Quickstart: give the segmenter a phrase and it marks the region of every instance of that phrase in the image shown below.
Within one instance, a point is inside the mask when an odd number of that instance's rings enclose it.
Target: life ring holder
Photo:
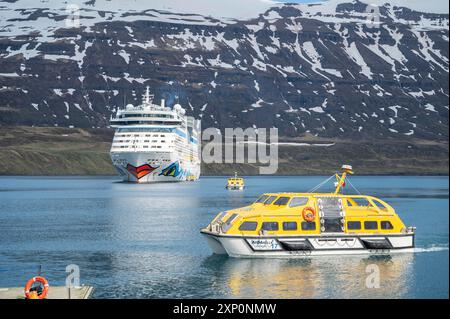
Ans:
[[[310,207],[305,207],[302,212],[302,216],[304,220],[308,222],[312,222],[315,221],[316,216],[316,212],[314,208]]]
[[[35,282],[38,282],[42,284],[43,286],[43,290],[41,294],[37,296],[37,299],[43,299],[47,296],[49,288],[49,284],[47,280],[43,277],[39,276],[38,276],[31,278],[26,284],[24,290],[26,299],[31,299],[30,296],[31,298],[30,290],[32,286]]]

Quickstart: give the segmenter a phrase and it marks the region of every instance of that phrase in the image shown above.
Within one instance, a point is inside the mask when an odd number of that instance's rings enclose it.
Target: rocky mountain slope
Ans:
[[[126,103],[138,103],[145,87],[149,85],[157,100],[164,98],[169,106],[178,102],[186,107],[189,114],[202,119],[202,127],[278,127],[282,135],[295,137],[307,133],[326,138],[379,138],[448,140],[448,96],[449,41],[448,14],[415,11],[414,9],[387,4],[379,6],[376,25],[366,20],[374,18],[363,1],[337,0],[311,5],[265,3],[267,7],[255,7],[255,13],[244,17],[218,17],[204,11],[203,15],[177,11],[176,0],[166,0],[152,6],[152,1],[129,1],[109,0],[71,1],[80,4],[79,25],[67,24],[66,19],[70,18],[66,1],[54,0],[31,1],[25,0],[2,0],[0,6],[0,124],[75,127],[106,127],[111,113]]]

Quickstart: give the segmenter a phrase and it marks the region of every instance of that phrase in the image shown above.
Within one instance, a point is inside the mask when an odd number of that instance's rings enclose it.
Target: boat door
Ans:
[[[340,233],[344,232],[345,213],[343,207],[341,198],[335,197],[318,197],[317,200],[319,211],[320,225],[321,233]]]

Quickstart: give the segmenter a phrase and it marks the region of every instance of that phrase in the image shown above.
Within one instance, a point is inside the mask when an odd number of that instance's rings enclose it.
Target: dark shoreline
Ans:
[[[343,164],[352,164],[356,174],[362,176],[449,176],[449,145],[447,139],[442,141],[410,139],[395,140],[391,139],[379,140],[349,140],[327,139],[305,136],[301,137],[280,139],[280,142],[313,143],[333,142],[333,146],[323,147],[309,147],[279,145],[278,150],[278,172],[273,176],[329,176],[339,170]],[[116,176],[116,171],[111,162],[109,153],[113,136],[113,130],[103,129],[58,128],[15,126],[0,126],[0,176]],[[202,176],[232,176],[235,172],[244,176],[258,176],[260,166],[253,164],[202,164]]]

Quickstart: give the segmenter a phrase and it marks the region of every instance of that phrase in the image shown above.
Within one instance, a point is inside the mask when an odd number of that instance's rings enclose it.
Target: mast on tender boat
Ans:
[[[350,165],[343,165],[341,169],[343,170],[342,176],[336,173],[337,184],[336,186],[335,193],[333,194],[337,195],[341,189],[345,182],[347,175],[348,174],[353,174],[352,166]]]

